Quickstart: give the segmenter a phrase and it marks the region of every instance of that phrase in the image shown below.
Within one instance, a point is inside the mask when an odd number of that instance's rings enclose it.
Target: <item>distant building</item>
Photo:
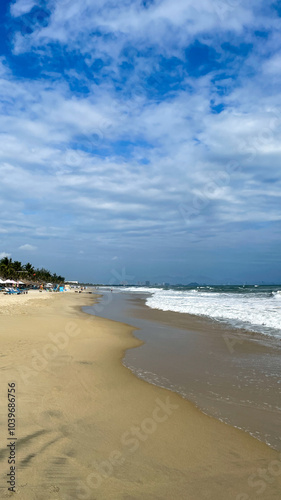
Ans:
[[[78,285],[79,282],[77,281],[65,281],[66,284],[77,285]]]
[[[150,281],[146,281],[145,284],[145,286],[149,287],[150,285]]]

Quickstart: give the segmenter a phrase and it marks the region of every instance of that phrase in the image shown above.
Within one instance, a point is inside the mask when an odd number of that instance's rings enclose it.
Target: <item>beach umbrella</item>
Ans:
[[[0,284],[6,283],[5,282],[5,281],[0,278]]]
[[[7,280],[6,279],[4,283],[9,284],[16,284],[16,281],[8,279]]]
[[[18,282],[17,283],[17,284],[22,285],[26,284],[25,283],[21,281],[20,281]]]

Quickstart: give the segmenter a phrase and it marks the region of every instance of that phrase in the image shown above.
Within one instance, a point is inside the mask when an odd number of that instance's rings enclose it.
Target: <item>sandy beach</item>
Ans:
[[[281,346],[279,339],[256,332],[232,328],[231,325],[195,315],[152,309],[146,305],[146,297],[135,293],[109,293],[105,291],[97,304],[82,309],[86,312],[92,312],[107,319],[129,324],[135,327],[134,335],[144,343],[140,348],[127,350],[122,363],[142,379],[178,393],[186,399],[193,402],[203,412],[233,426],[243,430],[281,452],[280,427],[280,418],[281,414],[280,403],[281,394],[280,381],[281,376],[280,365]]]
[[[83,313],[81,307],[93,304],[94,295],[83,294],[39,294],[15,297],[0,297],[1,378],[0,389],[1,398],[0,421],[1,499],[15,495],[8,491],[7,476],[10,470],[9,457],[13,451],[6,445],[16,438],[16,498],[24,500],[70,500],[74,499],[105,500],[158,500],[162,499],[219,500],[279,499],[281,487],[281,455],[247,434],[202,413],[192,404],[176,394],[136,378],[121,362],[126,349],[139,346],[141,342],[134,337],[130,326]],[[8,434],[8,384],[15,384],[16,396],[16,430],[13,439]]]

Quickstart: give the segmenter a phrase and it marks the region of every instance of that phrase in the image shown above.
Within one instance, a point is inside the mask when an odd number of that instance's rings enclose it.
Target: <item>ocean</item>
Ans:
[[[281,286],[230,286],[178,287],[113,287],[111,292],[109,286],[98,290],[102,295],[98,303],[85,309],[86,312],[131,325],[135,334],[143,343],[139,348],[127,350],[122,363],[138,377],[148,382],[176,392],[193,403],[205,413],[243,430],[281,451],[280,425],[281,411],[281,367],[280,363],[281,347]]]
[[[261,333],[281,338],[281,285],[269,286],[271,285],[259,285],[250,286],[242,285],[240,286],[200,286],[192,288],[188,287],[176,286],[168,288],[134,287],[121,287],[117,290],[132,293],[142,293],[149,294],[146,299],[146,305],[151,308],[166,311],[171,311],[181,313],[186,313],[212,319],[229,324],[233,327]]]

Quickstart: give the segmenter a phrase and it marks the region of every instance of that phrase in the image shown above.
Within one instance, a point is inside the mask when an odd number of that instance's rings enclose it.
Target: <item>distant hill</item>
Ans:
[[[199,286],[209,284],[207,285],[216,284],[220,284],[219,281],[209,276],[201,275],[190,275],[186,276],[168,275],[159,275],[151,278],[151,283],[168,283],[172,285],[176,285],[181,284],[185,286]]]

